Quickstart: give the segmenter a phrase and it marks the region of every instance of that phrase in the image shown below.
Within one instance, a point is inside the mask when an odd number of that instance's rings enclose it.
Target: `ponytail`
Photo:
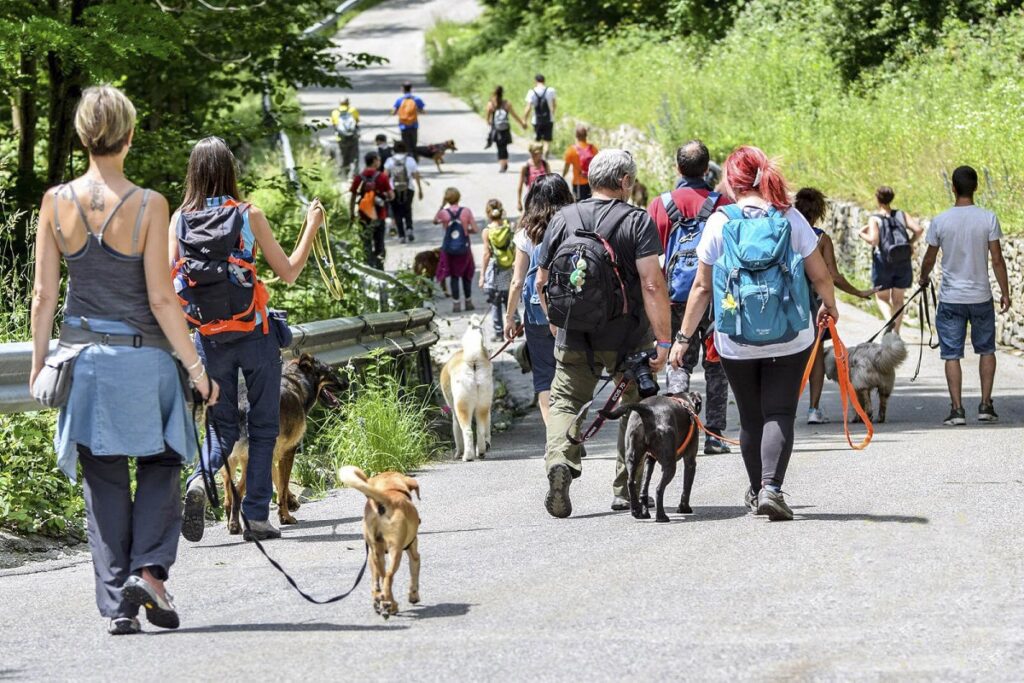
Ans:
[[[734,198],[740,193],[755,192],[781,212],[788,210],[791,205],[786,182],[776,162],[768,158],[761,149],[751,146],[740,146],[725,161],[725,182]]]

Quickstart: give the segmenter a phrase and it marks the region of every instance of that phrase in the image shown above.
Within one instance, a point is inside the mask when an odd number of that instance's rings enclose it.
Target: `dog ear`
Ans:
[[[415,491],[417,499],[421,501],[420,490],[419,485],[416,479],[407,476],[403,476],[403,480],[407,488],[411,491]]]

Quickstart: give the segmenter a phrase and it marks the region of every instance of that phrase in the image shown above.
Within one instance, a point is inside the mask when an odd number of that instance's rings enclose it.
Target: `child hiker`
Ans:
[[[490,199],[486,205],[487,227],[482,231],[483,249],[483,259],[479,285],[485,292],[490,305],[495,341],[501,341],[503,337],[503,309],[507,306],[515,255],[515,247],[513,243],[513,230],[499,199]]]
[[[460,206],[461,193],[455,187],[448,187],[445,192],[443,205],[434,218],[434,224],[440,224],[444,229],[436,278],[442,283],[448,277],[450,293],[453,300],[453,312],[457,313],[463,311],[463,305],[460,299],[460,281],[465,298],[465,310],[470,311],[475,309],[471,299],[471,287],[475,266],[469,236],[478,232],[473,214],[468,208]]]

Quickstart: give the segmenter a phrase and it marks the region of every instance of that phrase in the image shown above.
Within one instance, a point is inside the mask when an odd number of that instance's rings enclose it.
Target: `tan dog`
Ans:
[[[440,259],[440,247],[435,249],[422,251],[415,255],[412,268],[414,274],[433,280],[435,279]],[[441,280],[440,285],[445,297],[449,296],[446,280]]]
[[[456,456],[468,462],[479,458],[484,458],[491,441],[491,411],[493,399],[493,366],[483,342],[482,321],[478,316],[474,316],[462,339],[462,348],[454,353],[442,368],[440,379],[441,390],[452,414],[452,425]],[[476,424],[475,441],[473,425],[474,417]]]
[[[396,472],[385,472],[368,479],[362,470],[353,466],[344,466],[338,472],[339,481],[363,494],[368,498],[364,509],[363,532],[368,548],[368,560],[371,570],[373,603],[375,611],[386,619],[399,610],[392,591],[394,575],[399,568],[403,551],[408,552],[410,569],[409,603],[415,604],[420,601],[419,588],[420,555],[418,551],[418,530],[420,519],[416,508],[412,501],[412,490],[419,497],[419,485],[415,479]],[[385,571],[385,554],[389,555],[390,563]]]

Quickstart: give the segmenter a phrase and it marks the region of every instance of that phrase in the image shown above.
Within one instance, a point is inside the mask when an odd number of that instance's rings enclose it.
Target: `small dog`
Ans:
[[[630,200],[630,203],[642,209],[646,209],[649,203],[649,197],[647,187],[641,182],[637,181],[634,184]]]
[[[436,278],[436,274],[440,258],[440,248],[422,251],[415,255],[412,268],[414,274],[427,278],[432,281]],[[441,281],[440,284],[445,297],[449,296],[446,281]]]
[[[475,315],[462,338],[462,348],[454,353],[442,368],[440,382],[443,395],[452,413],[452,426],[455,445],[455,455],[468,462],[478,458],[484,458],[491,442],[491,409],[493,398],[493,367],[483,340],[482,319]],[[476,437],[474,446],[473,416],[476,420]]]
[[[411,491],[419,498],[419,486],[416,480],[396,472],[387,472],[368,478],[360,468],[345,465],[338,472],[339,481],[364,494],[367,500],[364,510],[363,527],[364,538],[368,548],[368,561],[371,569],[373,606],[376,612],[386,619],[399,610],[392,591],[394,575],[399,568],[403,551],[409,554],[410,575],[409,602],[415,604],[420,601],[419,586],[420,556],[418,550],[418,530],[420,519],[416,508],[412,501]],[[389,555],[389,566],[385,570],[385,554]]]
[[[684,487],[678,513],[693,513],[689,501],[695,474],[697,450],[699,439],[695,417],[701,411],[702,397],[694,392],[673,396],[651,396],[638,403],[622,405],[609,412],[609,419],[616,419],[630,413],[625,435],[628,488],[631,513],[636,519],[649,519],[648,492],[654,469],[653,463],[647,463],[642,492],[638,496],[636,478],[637,467],[645,467],[645,461],[649,458],[657,462],[663,472],[656,491],[656,522],[671,521],[664,511],[664,492],[676,473],[677,461],[682,459],[684,463]],[[678,451],[685,442],[686,447]]]
[[[858,399],[870,419],[878,423],[884,423],[886,419],[887,404],[895,383],[895,371],[907,357],[907,349],[900,336],[892,332],[888,332],[882,336],[880,343],[863,343],[848,349],[850,364],[850,378]],[[834,382],[838,377],[834,351],[831,347],[824,353],[825,375]],[[874,420],[871,395],[872,389],[877,390],[879,399],[878,419]],[[854,414],[854,421],[860,419]]]
[[[443,142],[429,145],[416,145],[414,154],[418,157],[426,157],[433,160],[437,168],[438,172],[443,172],[442,165],[446,152],[455,152],[457,149],[454,140],[449,139]]]
[[[277,495],[280,524],[295,524],[296,520],[290,513],[301,506],[289,489],[290,478],[296,451],[306,431],[307,415],[318,400],[328,407],[335,407],[339,402],[334,394],[344,392],[348,385],[331,367],[308,354],[303,354],[298,358],[289,362],[283,368],[280,392],[280,430],[275,444],[273,458],[273,482]],[[222,479],[225,483],[224,506],[230,534],[241,534],[240,513],[241,501],[235,501],[226,477],[241,466],[241,476],[236,486],[240,496],[244,499],[246,487],[246,472],[249,456],[249,443],[247,426],[248,402],[244,392],[244,384],[240,383],[239,419],[240,425],[240,436],[227,460],[227,467],[221,470]]]

